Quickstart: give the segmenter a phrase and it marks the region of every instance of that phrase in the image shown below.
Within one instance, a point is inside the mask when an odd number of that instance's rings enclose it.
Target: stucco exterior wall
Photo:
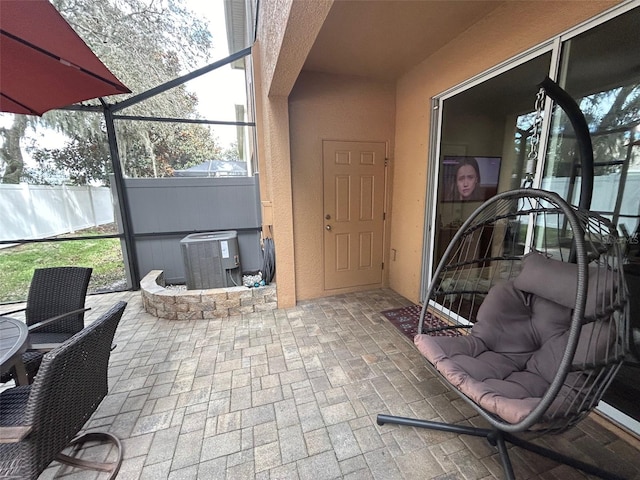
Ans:
[[[340,293],[347,290],[324,291],[323,260],[323,187],[322,140],[357,141],[375,141],[386,142],[391,166],[393,162],[393,147],[395,116],[395,85],[391,83],[376,82],[359,77],[341,76],[302,71],[289,98],[289,113],[293,207],[296,293],[298,299],[314,298],[334,293]]]
[[[270,0],[260,4],[260,20],[258,24],[258,37],[260,41],[259,49],[262,55],[260,75],[265,94],[269,96],[288,96],[295,82],[310,49],[331,7],[333,0],[315,0],[311,2],[288,0]]]
[[[276,281],[280,286],[278,292],[278,308],[294,307],[296,303],[296,282],[293,237],[294,222],[292,217],[291,170],[289,139],[288,97],[308,53],[333,1],[295,2],[291,0],[274,0],[261,3],[260,20],[258,24],[258,40],[253,47],[254,77],[261,199],[263,204],[268,204],[273,228],[263,233],[273,236],[275,248],[276,266]]]
[[[322,139],[378,141],[388,142],[391,161],[386,233],[384,284],[413,301],[419,301],[423,246],[424,212],[427,195],[427,168],[432,97],[594,16],[619,2],[615,1],[507,1],[403,76],[393,85],[356,78],[300,71],[334,0],[303,1],[273,0],[262,4],[254,53],[259,165],[262,201],[271,204],[276,252],[279,307],[294,306],[298,298],[311,298],[338,292],[324,290],[322,271],[322,162],[321,151]]]
[[[399,79],[397,85],[393,191],[392,200],[393,210],[392,214],[389,247],[395,251],[395,261],[389,262],[389,287],[414,302],[419,302],[420,278],[420,267],[422,259],[425,204],[427,192],[427,168],[432,97],[578,24],[619,3],[614,1],[518,2],[505,3]]]

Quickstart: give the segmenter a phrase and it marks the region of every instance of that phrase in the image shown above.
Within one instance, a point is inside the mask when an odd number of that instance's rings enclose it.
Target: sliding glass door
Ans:
[[[519,187],[525,179],[527,160],[530,152],[535,112],[535,101],[538,88],[532,79],[543,80],[550,70],[551,52],[546,52],[457,95],[442,101],[442,122],[440,152],[438,162],[438,195],[436,203],[436,217],[434,269],[449,242],[464,220],[484,201],[497,193]]]
[[[575,99],[587,120],[593,145],[595,172],[591,210],[599,212],[617,225],[624,245],[626,276],[631,293],[632,342],[637,352],[640,348],[640,96],[640,37],[637,32],[640,21],[640,8],[636,8],[584,32],[562,43],[558,83]],[[555,191],[576,205],[579,200],[582,169],[577,159],[575,137],[566,116],[557,108],[553,115],[541,188]],[[605,398],[604,411],[638,432],[640,426],[640,359],[637,354],[621,368]]]
[[[626,274],[631,292],[632,341],[636,351],[640,351],[640,154],[640,40],[637,27],[640,23],[640,7],[626,7],[595,22],[553,39],[543,47],[434,99],[437,144],[433,150],[432,177],[437,179],[429,205],[427,225],[436,225],[425,240],[427,263],[424,268],[423,293],[447,245],[462,223],[483,201],[500,192],[520,187],[529,178],[535,187],[557,192],[571,203],[578,205],[582,173],[575,135],[568,119],[560,108],[551,109],[548,101],[540,125],[535,122],[537,85],[548,75],[574,98],[585,115],[593,144],[595,167],[594,187],[591,208],[612,220],[618,229],[624,244]],[[640,435],[640,355],[636,354],[618,374],[600,410]],[[522,225],[512,240],[524,248],[525,235],[538,235],[543,232],[528,232],[533,226]],[[532,153],[532,138],[540,138],[540,154]]]

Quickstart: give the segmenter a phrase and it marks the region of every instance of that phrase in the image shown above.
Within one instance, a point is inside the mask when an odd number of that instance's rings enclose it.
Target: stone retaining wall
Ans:
[[[276,309],[277,303],[276,284],[256,288],[238,287],[197,290],[174,290],[165,288],[164,274],[162,270],[152,270],[141,280],[141,289],[144,308],[149,313],[155,316],[172,320],[183,320],[221,318],[247,313]]]

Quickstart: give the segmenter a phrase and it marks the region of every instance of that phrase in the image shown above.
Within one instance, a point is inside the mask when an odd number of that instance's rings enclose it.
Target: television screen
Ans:
[[[441,167],[443,192],[443,201],[485,201],[497,193],[501,163],[501,157],[473,156],[444,156]]]

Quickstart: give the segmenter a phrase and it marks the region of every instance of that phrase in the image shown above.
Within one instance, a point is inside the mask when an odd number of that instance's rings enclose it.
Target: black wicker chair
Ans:
[[[499,194],[482,205],[461,227],[449,245],[436,271],[423,307],[415,343],[434,373],[474,409],[487,424],[487,428],[378,414],[377,423],[381,425],[389,423],[483,437],[497,447],[506,478],[515,478],[506,442],[604,478],[620,478],[594,466],[547,449],[534,442],[535,437],[563,432],[576,424],[595,408],[620,367],[629,349],[629,311],[620,242],[614,224],[597,214],[569,205],[555,193],[532,189],[522,189]],[[451,326],[427,330],[429,316]],[[533,235],[525,228],[533,224]]]
[[[92,268],[78,267],[54,267],[50,268],[35,269],[29,291],[25,308],[4,313],[0,315],[8,315],[24,311],[25,319],[29,329],[29,338],[32,348],[23,354],[22,358],[27,374],[29,383],[32,382],[42,360],[44,352],[63,342],[84,328],[84,312],[90,309],[85,307],[85,299],[92,272]],[[12,380],[17,380],[15,371],[12,370],[0,377],[2,383]]]
[[[97,408],[108,391],[107,371],[113,337],[126,306],[126,302],[119,302],[94,322],[58,347],[45,354],[37,376],[31,385],[14,387],[0,393],[0,478],[36,479],[54,459],[73,466],[111,472],[109,478],[115,478],[122,460],[122,447],[118,438],[107,432],[88,432],[84,435],[74,438]],[[66,448],[95,440],[111,442],[116,447],[116,460],[111,463],[88,462],[60,454]]]

